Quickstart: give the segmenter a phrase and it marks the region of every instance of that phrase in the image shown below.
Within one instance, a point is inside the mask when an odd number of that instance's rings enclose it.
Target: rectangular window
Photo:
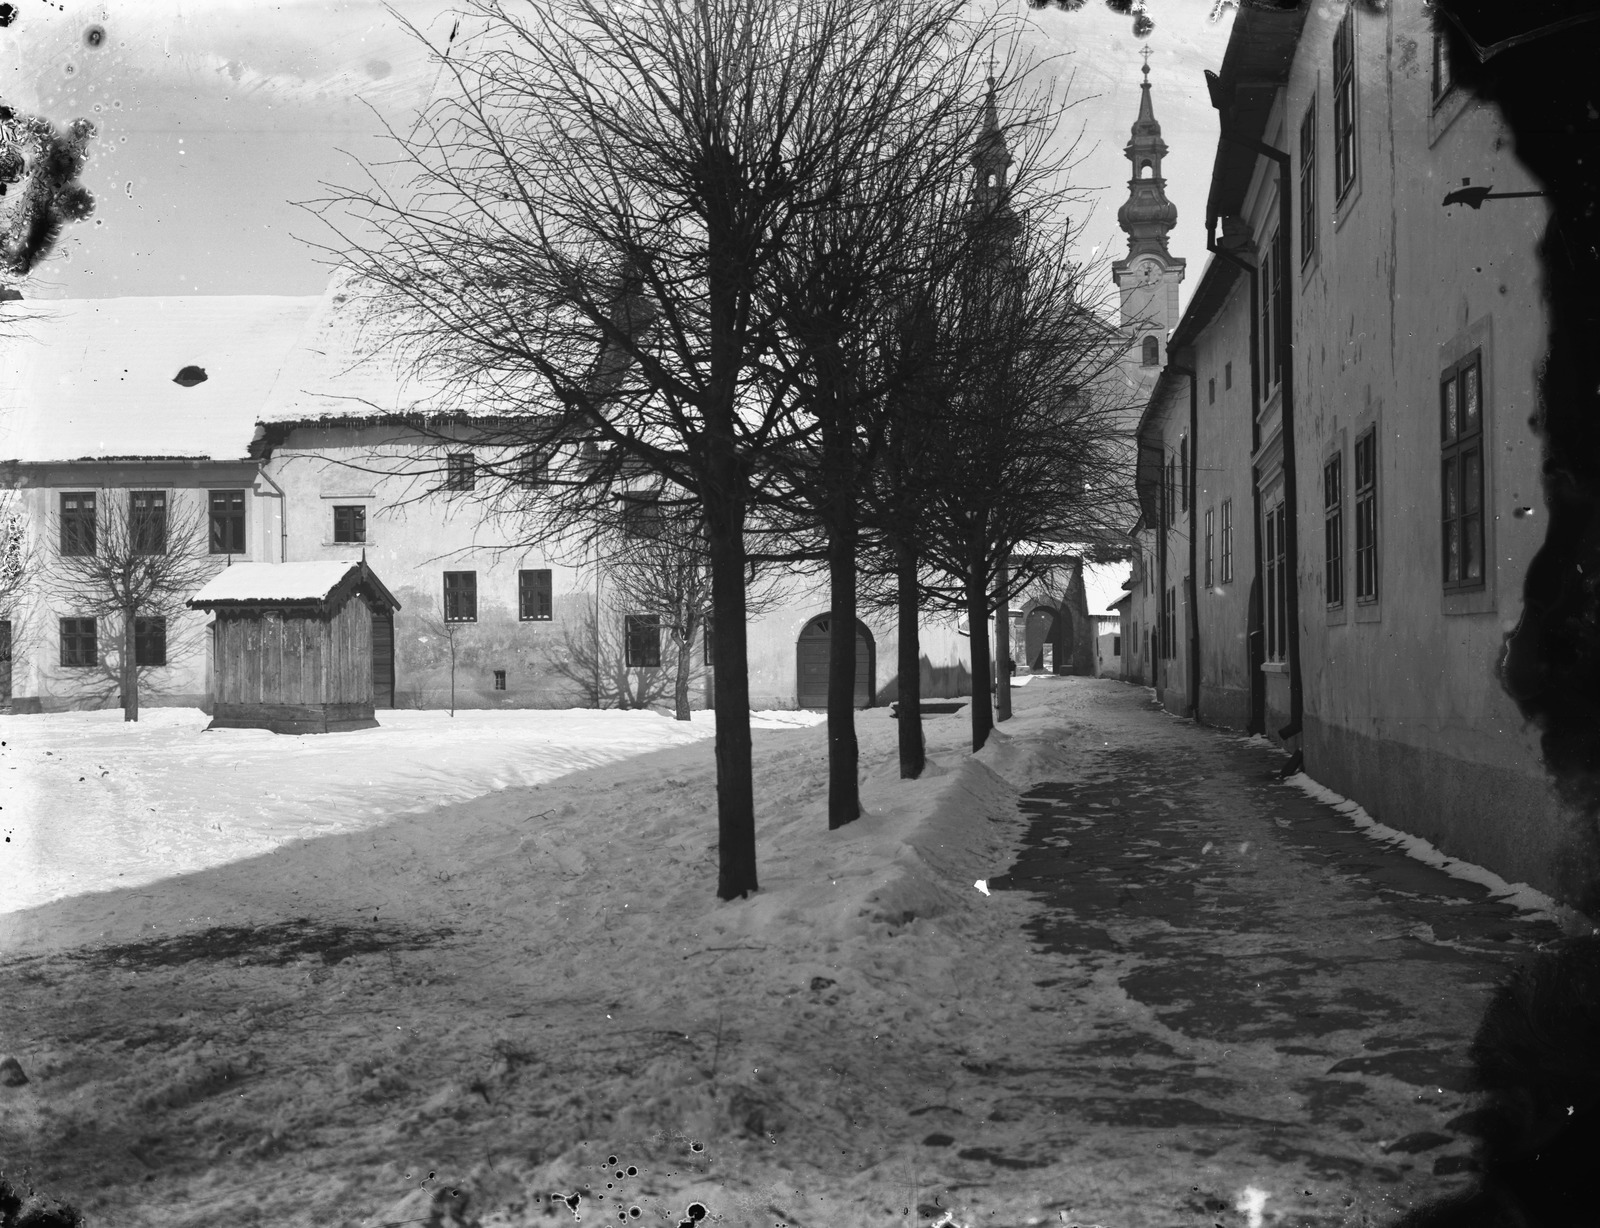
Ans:
[[[1204,522],[1204,583],[1206,588],[1211,588],[1214,584],[1214,511],[1208,508],[1205,513]]]
[[[1485,582],[1483,503],[1483,420],[1480,353],[1476,352],[1444,371],[1440,387],[1442,461],[1441,466],[1443,583],[1446,590],[1480,589]]]
[[[493,671],[493,690],[500,691],[505,691],[507,688],[507,671],[503,669],[497,669]]]
[[[1113,637],[1112,656],[1121,656],[1122,652],[1122,636],[1114,633]]]
[[[1325,600],[1329,607],[1341,606],[1344,600],[1343,583],[1343,544],[1342,455],[1335,455],[1326,462],[1324,469],[1325,551]]]
[[[1432,35],[1431,97],[1435,107],[1448,93],[1454,84],[1447,39],[1443,32],[1436,29]]]
[[[210,525],[210,554],[242,554],[246,550],[244,496],[243,490],[209,491]]]
[[[1378,599],[1378,552],[1376,490],[1377,477],[1375,428],[1371,428],[1356,440],[1354,450],[1355,574],[1355,596],[1358,601],[1369,602]]]
[[[650,668],[659,667],[661,663],[661,640],[659,615],[626,615],[625,620],[625,663],[628,668]]]
[[[165,554],[167,550],[167,495],[165,491],[132,491],[130,495],[129,529],[130,545],[134,554],[149,555]]]
[[[1167,465],[1166,484],[1165,488],[1167,507],[1167,525],[1175,525],[1177,508],[1176,492],[1176,458],[1170,455]]]
[[[165,617],[142,617],[135,619],[135,664],[141,666],[165,666],[167,662],[167,621]]]
[[[1231,499],[1223,502],[1221,506],[1221,556],[1220,579],[1222,583],[1230,583],[1233,578],[1233,520]]]
[[[451,453],[447,456],[445,490],[454,491],[469,491],[475,488],[476,467],[474,455],[470,452]]]
[[[448,571],[443,573],[444,587],[444,616],[446,622],[477,622],[477,596],[475,571]]]
[[[553,596],[552,573],[549,569],[519,570],[519,621],[549,621],[553,619]]]
[[[1335,181],[1336,198],[1342,202],[1356,178],[1356,89],[1354,11],[1348,8],[1336,32],[1333,47],[1333,87],[1334,103],[1333,126]]]
[[[1232,384],[1232,364],[1229,360],[1225,365],[1224,370],[1224,386],[1225,390],[1231,390]]]
[[[1213,377],[1208,379],[1208,404],[1214,404],[1216,397],[1216,379]]]
[[[1286,517],[1284,504],[1280,502],[1267,510],[1265,517],[1265,593],[1264,609],[1267,661],[1282,661],[1286,655],[1287,631],[1287,586],[1291,579],[1286,572]]]
[[[624,533],[630,538],[651,540],[661,537],[662,514],[658,499],[653,495],[623,495],[621,505],[622,525]]]
[[[60,553],[64,556],[93,556],[96,552],[96,496],[94,492],[63,492],[60,497]]]
[[[97,646],[97,626],[95,618],[72,617],[60,619],[60,662],[63,667],[92,667],[98,665]]]
[[[337,505],[333,507],[334,523],[334,532],[333,539],[335,543],[361,544],[366,542],[366,508],[362,505]]]
[[[1316,106],[1314,98],[1308,106],[1300,127],[1300,170],[1299,175],[1301,246],[1302,265],[1315,254],[1317,242],[1316,181]]]
[[[545,483],[549,480],[550,454],[546,449],[530,449],[519,456],[517,469],[519,482],[526,486],[537,486]]]
[[[1189,442],[1186,436],[1180,438],[1179,462],[1180,502],[1181,509],[1186,512],[1190,511],[1189,496],[1189,460],[1188,456]]]
[[[1269,393],[1281,383],[1283,357],[1282,292],[1283,236],[1276,231],[1265,241],[1261,262],[1261,315],[1260,326],[1262,383],[1265,392]]]

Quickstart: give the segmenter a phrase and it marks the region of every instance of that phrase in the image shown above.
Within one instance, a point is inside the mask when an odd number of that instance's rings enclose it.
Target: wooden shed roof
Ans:
[[[187,603],[190,608],[211,610],[220,607],[262,608],[314,606],[322,610],[334,609],[359,590],[396,610],[401,604],[378,579],[363,559],[282,563],[239,563],[226,568],[200,589]]]

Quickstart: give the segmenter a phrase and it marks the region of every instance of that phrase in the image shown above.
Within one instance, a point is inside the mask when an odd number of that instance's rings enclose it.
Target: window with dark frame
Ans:
[[[1209,508],[1205,511],[1204,522],[1204,586],[1209,589],[1214,585],[1214,511]]]
[[[519,621],[553,621],[553,579],[551,569],[526,569],[518,572],[519,602]]]
[[[1231,499],[1222,501],[1221,510],[1221,556],[1220,579],[1222,583],[1232,582],[1233,576],[1233,524]]]
[[[655,668],[661,665],[661,635],[659,615],[625,615],[625,664],[627,668]]]
[[[446,622],[477,622],[476,571],[448,571],[443,573],[444,618]]]
[[[547,449],[533,448],[521,454],[518,464],[518,478],[521,484],[528,486],[535,486],[549,482],[550,455]]]
[[[135,664],[139,666],[165,666],[167,662],[167,619],[163,616],[152,616],[135,618]]]
[[[1431,95],[1432,101],[1435,106],[1448,94],[1454,84],[1453,74],[1449,58],[1448,39],[1442,30],[1435,29],[1432,34]]]
[[[1216,394],[1216,379],[1212,377],[1208,379],[1208,404],[1215,404]]]
[[[1358,602],[1372,602],[1378,599],[1378,573],[1376,433],[1374,426],[1357,439],[1354,448],[1355,582],[1355,596]]]
[[[504,669],[493,669],[492,689],[496,691],[503,691],[507,690],[507,671]]]
[[[445,489],[451,491],[469,491],[475,488],[476,470],[475,456],[470,452],[449,453],[446,459],[446,472]]]
[[[209,494],[210,554],[243,554],[246,549],[244,490],[211,490]]]
[[[1122,656],[1122,638],[1120,634],[1113,634],[1112,656]]]
[[[129,514],[130,546],[136,555],[158,555],[167,553],[168,519],[167,493],[163,491],[132,491],[129,496],[130,502]]]
[[[1142,343],[1142,366],[1156,366],[1159,361],[1159,342],[1155,336],[1146,336]]]
[[[1281,381],[1283,357],[1283,347],[1281,311],[1283,248],[1283,235],[1275,231],[1263,245],[1260,276],[1262,289],[1260,308],[1261,373],[1264,393],[1268,393],[1277,388]]]
[[[1179,460],[1180,506],[1185,513],[1189,512],[1189,442],[1186,436],[1180,437]]]
[[[1287,627],[1287,586],[1290,580],[1286,572],[1286,513],[1284,504],[1280,502],[1266,511],[1264,541],[1266,660],[1283,661],[1286,655]]]
[[[1485,585],[1483,494],[1483,416],[1481,378],[1481,354],[1477,350],[1442,373],[1440,390],[1441,428],[1442,563],[1444,588],[1448,591],[1479,589]]]
[[[621,500],[621,516],[623,532],[628,537],[641,540],[656,540],[662,535],[662,513],[658,497],[653,494],[641,495],[622,495]]]
[[[62,667],[93,667],[98,664],[97,643],[97,623],[94,617],[69,617],[60,619],[60,662]]]
[[[1327,460],[1324,467],[1325,604],[1330,607],[1342,606],[1344,600],[1343,581],[1343,543],[1342,454],[1336,454]]]
[[[1225,390],[1231,390],[1232,384],[1232,364],[1229,360],[1224,367],[1224,386]]]
[[[1170,454],[1167,465],[1166,481],[1167,523],[1170,527],[1175,524],[1177,511],[1176,488],[1176,457]]]
[[[366,540],[366,509],[364,505],[335,505],[333,509],[334,521],[334,532],[333,539],[335,543],[364,544]]]
[[[96,552],[96,496],[94,492],[63,492],[60,497],[60,552],[63,556],[74,557],[93,556]]]
[[[1300,196],[1301,259],[1303,265],[1315,254],[1318,239],[1316,203],[1316,101],[1314,97],[1309,104],[1301,123],[1299,140],[1300,150],[1299,188]]]
[[[1334,101],[1333,124],[1335,184],[1336,199],[1342,202],[1356,179],[1356,92],[1354,11],[1351,7],[1346,12],[1336,31],[1333,47],[1333,93]]]

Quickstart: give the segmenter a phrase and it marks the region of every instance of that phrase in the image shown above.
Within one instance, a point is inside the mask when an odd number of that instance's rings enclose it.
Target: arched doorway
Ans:
[[[1024,664],[1029,671],[1060,672],[1064,669],[1063,649],[1064,644],[1062,619],[1056,608],[1040,604],[1027,613],[1024,631]]]
[[[797,707],[802,708],[821,709],[827,706],[828,677],[830,654],[831,614],[823,614],[814,618],[801,630],[797,643]],[[858,618],[856,625],[855,707],[871,707],[875,693],[875,643],[868,628]]]

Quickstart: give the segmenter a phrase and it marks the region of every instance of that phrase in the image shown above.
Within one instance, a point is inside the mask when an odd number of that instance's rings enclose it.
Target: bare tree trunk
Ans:
[[[856,638],[856,532],[853,526],[830,531],[828,548],[831,597],[830,647],[827,714],[829,749],[829,829],[838,829],[860,816],[858,777],[859,749],[854,723],[857,659]]]
[[[125,722],[137,722],[139,718],[138,672],[136,658],[136,611],[124,610],[123,658],[121,672],[122,702]]]
[[[926,763],[921,708],[918,563],[915,548],[902,540],[897,545],[898,679],[898,738],[900,774],[903,779],[917,779]]]
[[[973,695],[971,706],[974,752],[982,749],[994,724],[990,693],[992,676],[986,624],[989,611],[989,595],[985,582],[984,568],[978,565],[970,567],[966,582],[966,592]]]
[[[675,683],[675,718],[680,721],[687,721],[691,719],[689,694],[694,632],[696,628],[694,620],[689,618],[685,623],[679,637],[677,655],[677,667]]]
[[[1009,574],[1006,564],[1002,562],[998,569],[995,608],[995,656],[994,663],[996,720],[1002,722],[1010,719],[1012,714],[1011,676],[1012,639],[1008,596]]]
[[[727,901],[758,889],[756,861],[745,600],[744,506],[725,506],[720,499],[707,502],[707,533],[712,575],[714,681],[719,849],[718,898]]]

